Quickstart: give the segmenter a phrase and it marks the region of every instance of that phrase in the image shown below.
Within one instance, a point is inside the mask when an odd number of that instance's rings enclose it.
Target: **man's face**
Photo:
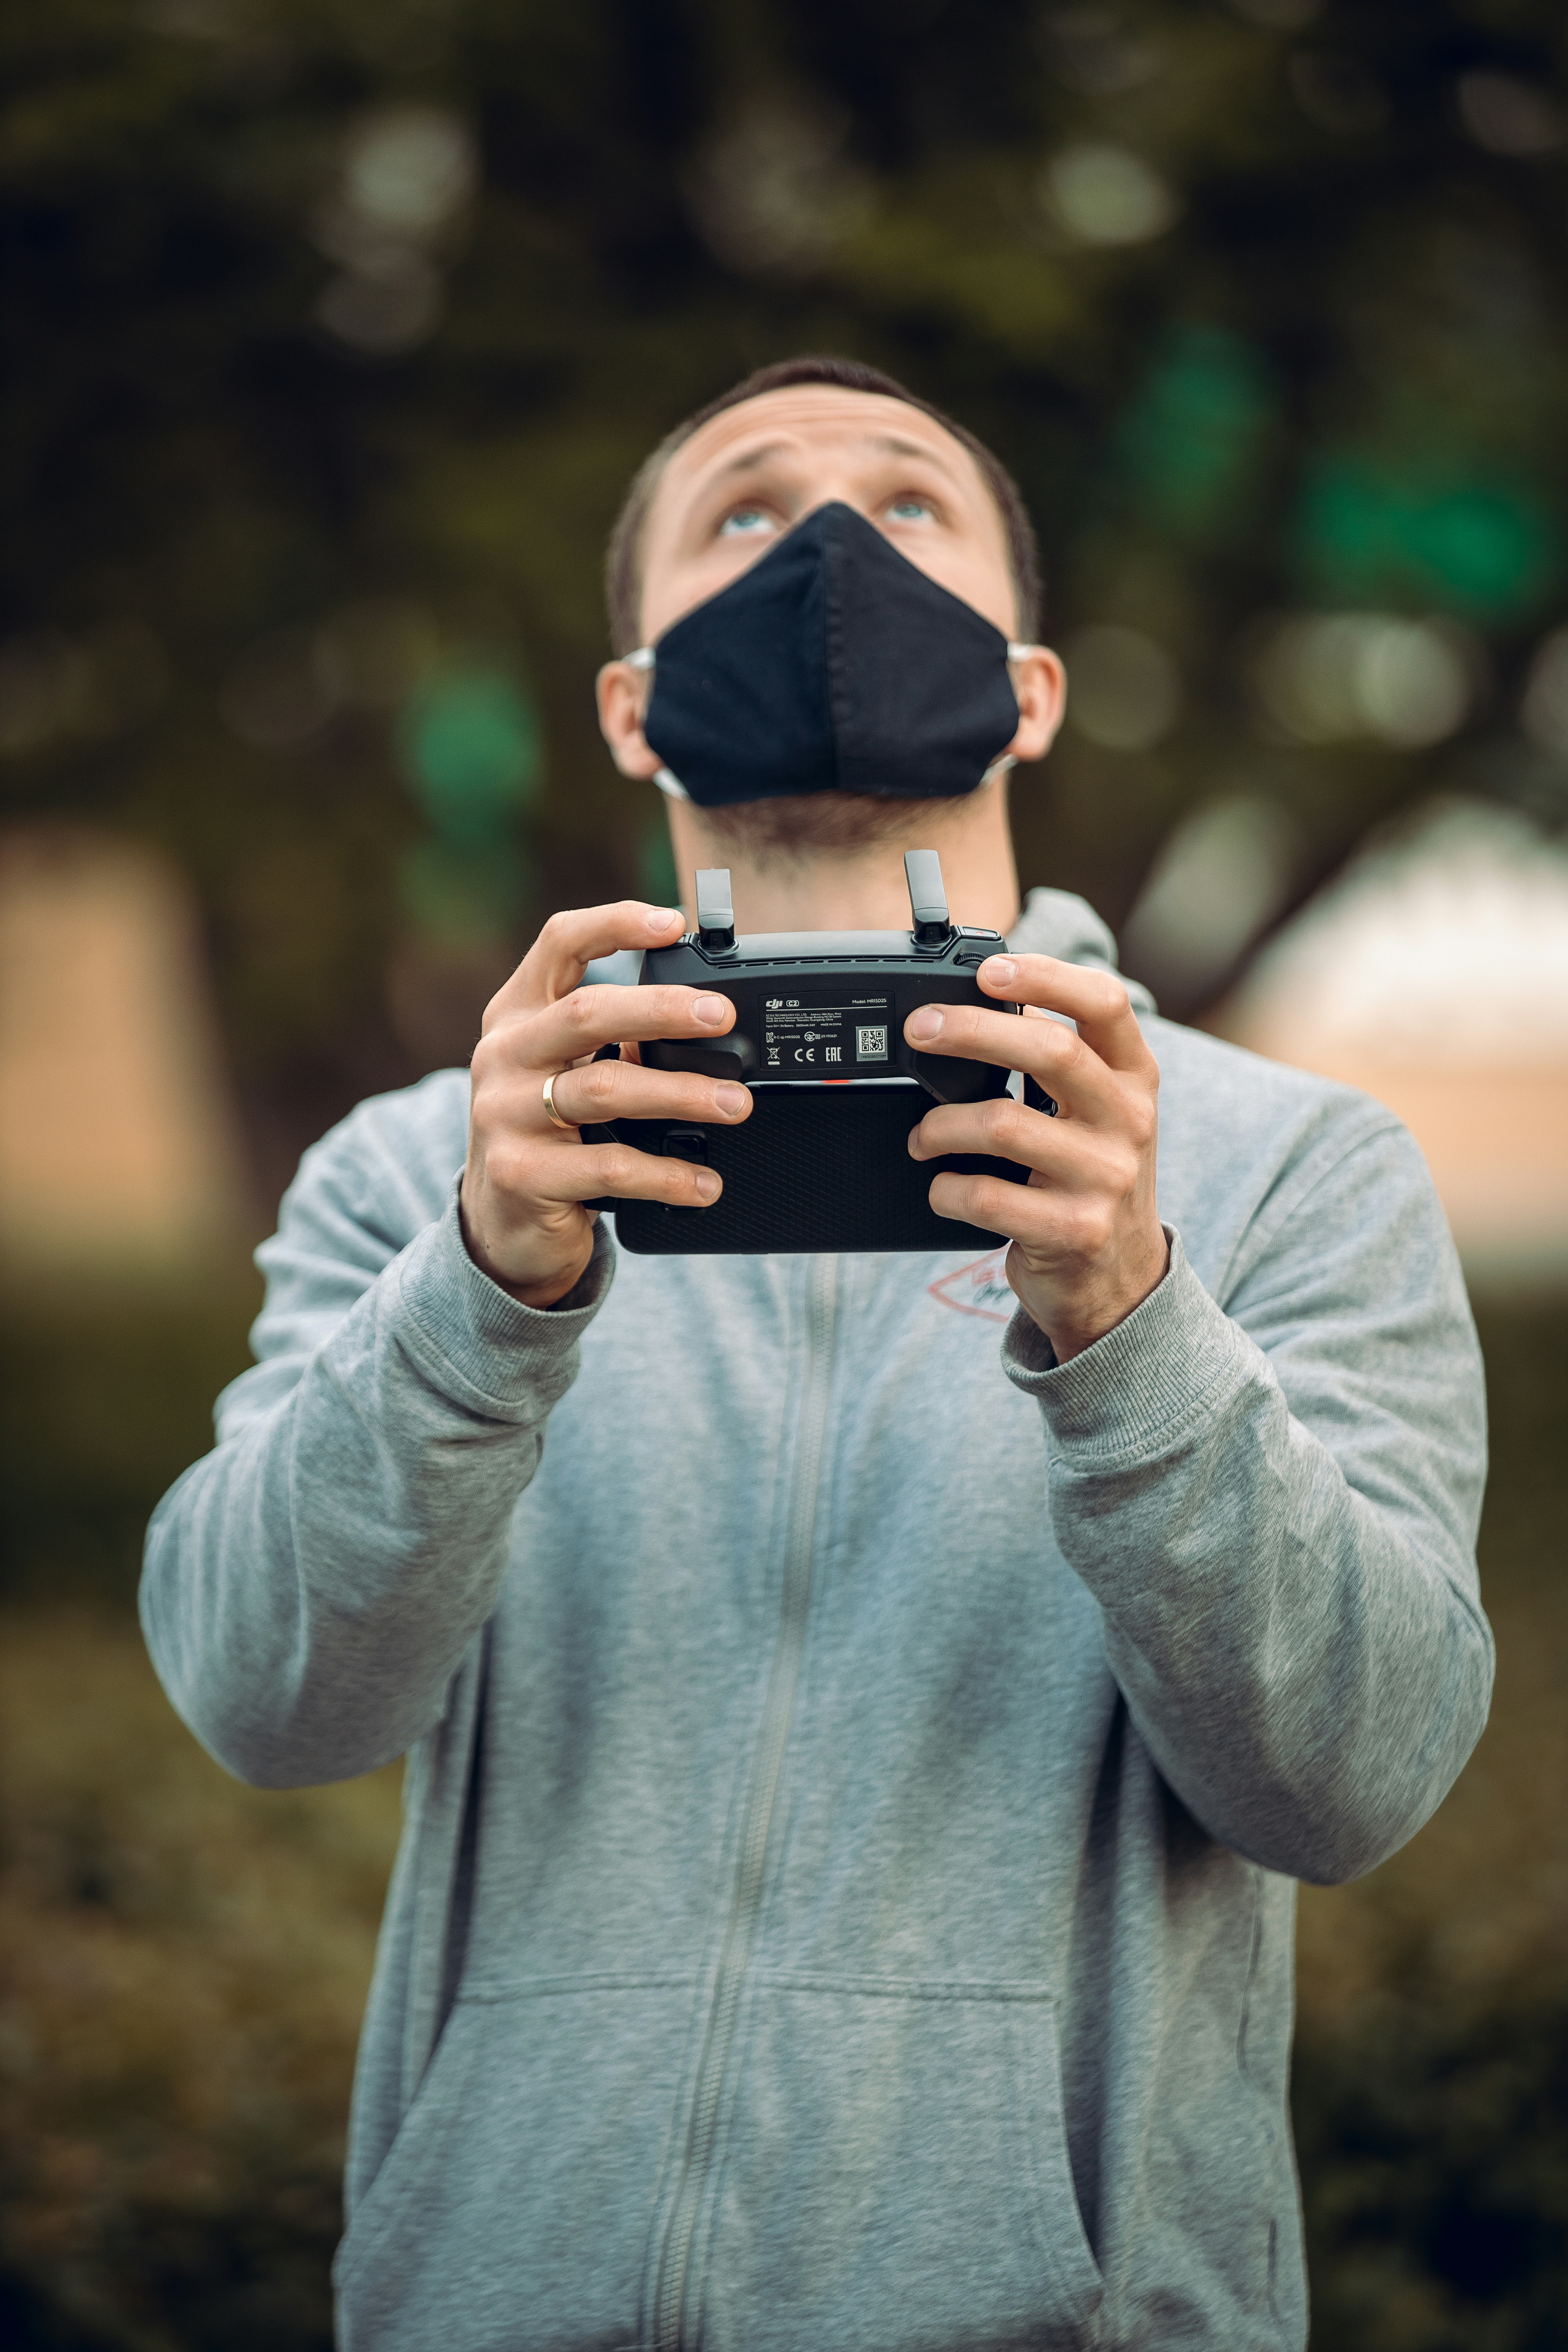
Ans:
[[[909,560],[1013,638],[1019,626],[1002,520],[971,455],[942,425],[899,399],[821,383],[780,388],[722,412],[699,429],[669,459],[647,519],[643,544],[642,638],[652,644],[678,619],[736,580],[803,517],[829,501],[842,501],[872,523]]]
[[[851,506],[925,573],[979,612],[1011,641],[1020,623],[1001,518],[973,457],[946,429],[903,401],[830,385],[809,384],[772,391],[717,415],[674,453],[655,493],[644,530],[641,636],[652,644],[679,619],[739,578],[805,516],[831,500]],[[616,763],[626,775],[651,779],[662,764],[640,730],[649,684],[646,674],[617,659],[600,670],[597,691],[601,725]],[[1007,752],[1024,761],[1043,757],[1059,724],[1064,697],[1063,670],[1055,654],[1036,647],[1010,664],[1020,723]]]

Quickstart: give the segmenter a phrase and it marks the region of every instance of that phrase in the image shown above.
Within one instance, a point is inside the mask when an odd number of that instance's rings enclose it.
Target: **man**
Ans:
[[[917,1156],[989,1149],[1031,1169],[1026,1187],[941,1172],[931,1204],[1000,1236],[991,1257],[617,1257],[600,1195],[700,1204],[714,1178],[579,1132],[615,1115],[743,1119],[747,1089],[593,1055],[605,1044],[721,1032],[731,1007],[699,992],[583,983],[591,961],[674,940],[680,916],[632,903],[554,917],[488,1013],[473,1066],[365,1105],[307,1157],[269,1244],[257,1365],[219,1401],[219,1444],[165,1499],[150,1534],[143,1622],[175,1706],[231,1769],[269,1786],[343,1778],[407,1751],[406,1813],[356,2079],[338,2318],[347,2352],[668,2347],[1300,2347],[1306,2294],[1287,2101],[1295,1880],[1352,1877],[1406,1840],[1443,1798],[1485,1722],[1491,1663],[1471,1550],[1483,1468],[1479,1359],[1451,1246],[1415,1147],[1371,1101],[1156,1020],[1081,901],[1037,891],[1020,918],[1005,814],[1005,764],[1046,751],[1063,705],[1060,665],[1035,645],[1033,546],[1013,485],[982,447],[887,379],[843,362],[796,362],[757,376],[674,434],[638,478],[611,553],[616,654],[599,681],[604,730],[621,769],[666,784],[679,866],[728,863],[742,930],[905,925],[900,847],[938,847],[956,917],[1010,933],[980,980],[999,1008],[910,1016],[911,1040],[1026,1071],[1061,1106],[933,1107],[910,1140]],[[963,790],[909,800],[887,749],[903,696],[843,719],[808,793],[766,764],[788,710],[749,712],[750,672],[703,706],[716,754],[682,778],[658,705],[688,627],[724,653],[740,595],[817,566],[831,540],[894,592],[914,573],[946,644],[1005,661],[1016,731],[976,751]]]

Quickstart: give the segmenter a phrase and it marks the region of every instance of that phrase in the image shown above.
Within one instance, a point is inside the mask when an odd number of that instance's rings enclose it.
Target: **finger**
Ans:
[[[578,988],[525,1019],[507,1035],[507,1059],[525,1057],[528,1065],[543,1072],[561,1068],[614,1041],[668,1038],[710,1041],[723,1034],[733,1024],[734,1007],[726,997],[684,986],[619,986],[612,983]]]
[[[931,1181],[929,1203],[936,1215],[974,1225],[1019,1244],[1026,1250],[1046,1250],[1054,1255],[1089,1254],[1104,1239],[1108,1214],[1104,1203],[1089,1196],[1065,1196],[1053,1186],[1012,1183],[1001,1178],[942,1171]]]
[[[549,919],[523,961],[495,998],[486,1017],[544,1005],[579,987],[589,961],[622,950],[669,945],[682,934],[685,919],[679,909],[658,908],[645,902],[627,900],[584,909],[562,910]]]
[[[1078,1189],[1111,1184],[1135,1174],[1135,1153],[1119,1139],[1086,1121],[1061,1122],[1007,1097],[980,1104],[937,1106],[926,1114],[908,1139],[910,1154],[917,1161],[963,1153],[999,1158],[1049,1177],[1052,1182]]]
[[[1077,1024],[1080,1035],[1110,1068],[1121,1070],[1143,1070],[1153,1061],[1123,981],[1115,973],[1039,955],[1003,956],[993,956],[978,967],[979,984],[994,996],[1066,1015]]]
[[[994,1064],[1029,1074],[1066,1109],[1079,1118],[1113,1117],[1121,1100],[1119,1080],[1089,1044],[1062,1022],[1019,1017],[973,1005],[920,1006],[905,1022],[905,1038],[921,1053],[942,1054]]]
[[[561,1116],[579,1127],[617,1118],[640,1118],[661,1117],[690,1121],[737,1124],[750,1115],[753,1099],[746,1086],[690,1074],[664,1072],[626,1062],[604,1061],[564,1071],[553,1080],[552,1101]]]
[[[575,1146],[563,1151],[542,1153],[528,1171],[527,1192],[540,1202],[574,1202],[604,1197],[647,1199],[681,1207],[706,1206],[720,1196],[723,1182],[715,1171],[672,1157],[655,1157],[621,1143]]]

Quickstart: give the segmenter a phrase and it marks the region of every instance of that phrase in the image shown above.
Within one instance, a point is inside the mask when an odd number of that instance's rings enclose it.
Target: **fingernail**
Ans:
[[[983,968],[987,978],[994,985],[1007,985],[1016,977],[1017,966],[1015,961],[1006,957],[997,956],[987,959]]]
[[[648,919],[650,928],[660,932],[668,930],[672,923],[684,922],[684,918],[678,909],[661,908],[651,911]]]
[[[726,1019],[730,1009],[727,999],[712,994],[701,994],[695,998],[692,1008],[693,1017],[703,1025],[717,1026]]]
[[[916,1010],[910,1017],[906,1024],[906,1035],[913,1041],[923,1042],[932,1040],[940,1034],[944,1024],[944,1015],[937,1006],[928,1005]]]
[[[712,1171],[701,1171],[698,1174],[695,1181],[695,1189],[702,1201],[710,1202],[717,1198],[721,1190],[721,1178]]]
[[[717,1108],[728,1118],[736,1118],[743,1114],[749,1100],[748,1090],[742,1085],[727,1082],[721,1082],[715,1086],[715,1100]]]

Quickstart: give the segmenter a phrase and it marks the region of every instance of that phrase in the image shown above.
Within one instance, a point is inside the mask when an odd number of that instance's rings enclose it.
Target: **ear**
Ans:
[[[1018,761],[1035,761],[1046,755],[1060,726],[1066,705],[1067,681],[1059,656],[1047,646],[1032,646],[1021,648],[1009,661],[1009,672],[1019,710],[1019,728],[1006,750]]]
[[[596,675],[596,698],[600,727],[617,767],[625,775],[645,781],[651,780],[663,763],[642,732],[642,721],[649,688],[648,674],[621,658],[605,664]]]

